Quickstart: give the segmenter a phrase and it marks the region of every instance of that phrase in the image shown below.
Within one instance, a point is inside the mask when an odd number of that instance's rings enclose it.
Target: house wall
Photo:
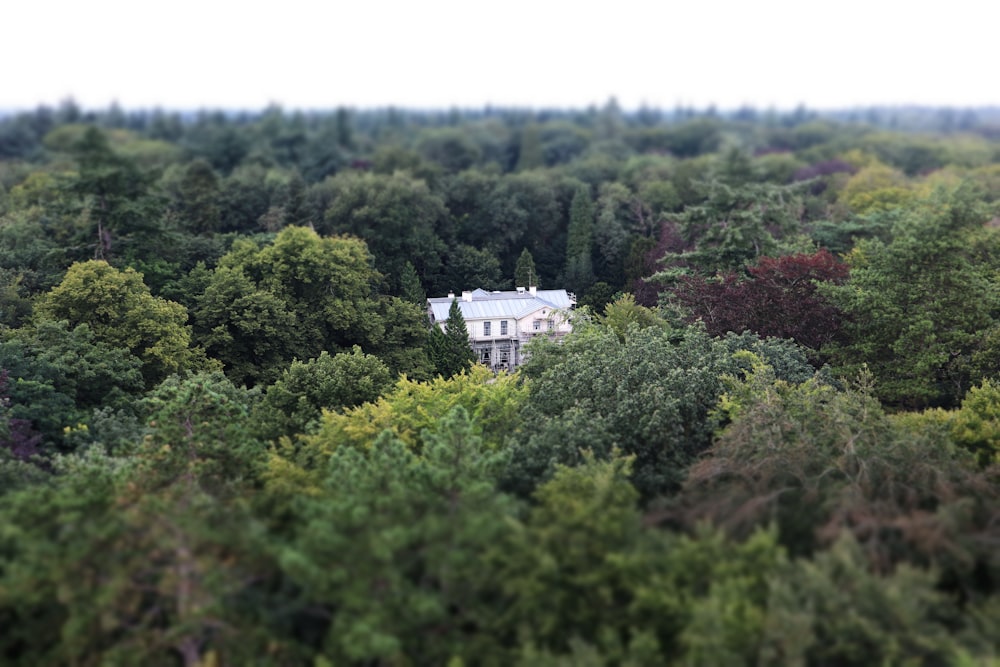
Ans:
[[[564,314],[557,310],[549,309],[542,309],[516,320],[507,318],[508,332],[506,336],[502,335],[500,323],[504,318],[488,319],[474,319],[466,320],[466,325],[471,341],[481,342],[518,336],[524,338],[547,333],[565,334],[571,332],[572,328]],[[491,335],[486,337],[484,330],[486,321],[491,322]],[[548,319],[553,320],[553,329],[548,329]],[[539,328],[535,329],[535,321],[539,321]]]

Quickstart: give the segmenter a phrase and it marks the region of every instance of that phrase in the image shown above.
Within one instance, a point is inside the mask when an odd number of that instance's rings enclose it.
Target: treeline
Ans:
[[[9,664],[449,664],[454,665],[993,664],[1000,650],[998,465],[1000,461],[1000,146],[990,113],[903,114],[913,131],[863,112],[852,121],[813,114],[623,112],[613,103],[585,111],[371,112],[204,114],[85,112],[70,105],[0,119],[0,628],[0,656]],[[462,289],[511,289],[527,276],[544,287],[565,287],[579,296],[573,335],[532,342],[529,363],[513,377],[470,366],[427,323],[423,299]]]

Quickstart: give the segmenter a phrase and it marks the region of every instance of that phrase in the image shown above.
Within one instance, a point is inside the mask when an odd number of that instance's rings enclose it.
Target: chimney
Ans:
[[[463,291],[462,294],[462,300],[466,302],[470,302],[473,300],[472,297],[472,292],[470,291]]]
[[[529,292],[532,296],[536,296],[537,292],[537,286],[531,286],[528,288]]]
[[[446,296],[450,299],[454,299],[455,297],[455,296],[454,292],[449,291],[448,295]]]
[[[515,287],[518,294],[522,294],[525,293],[526,289],[526,288],[522,286]]]

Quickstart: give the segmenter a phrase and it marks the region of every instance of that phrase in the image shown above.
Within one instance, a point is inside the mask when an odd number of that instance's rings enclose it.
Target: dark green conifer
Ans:
[[[428,352],[437,373],[444,377],[449,378],[466,370],[475,362],[475,356],[469,344],[469,338],[468,331],[457,301],[453,299],[443,333],[436,325],[431,331],[428,344]]]
[[[538,286],[539,281],[532,254],[525,247],[519,257],[515,266],[515,287],[523,287]]]

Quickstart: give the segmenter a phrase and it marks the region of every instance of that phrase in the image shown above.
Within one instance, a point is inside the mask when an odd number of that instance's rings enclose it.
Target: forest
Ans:
[[[84,110],[73,102],[0,116],[0,664],[7,665],[568,667],[917,665],[1000,666],[1000,110],[876,108],[842,112],[620,108],[613,99],[600,108],[568,109],[245,111]],[[443,332],[429,323],[425,299],[463,290],[511,290],[528,282],[577,295],[570,335],[532,340],[527,363],[508,375],[475,364],[460,319]]]

